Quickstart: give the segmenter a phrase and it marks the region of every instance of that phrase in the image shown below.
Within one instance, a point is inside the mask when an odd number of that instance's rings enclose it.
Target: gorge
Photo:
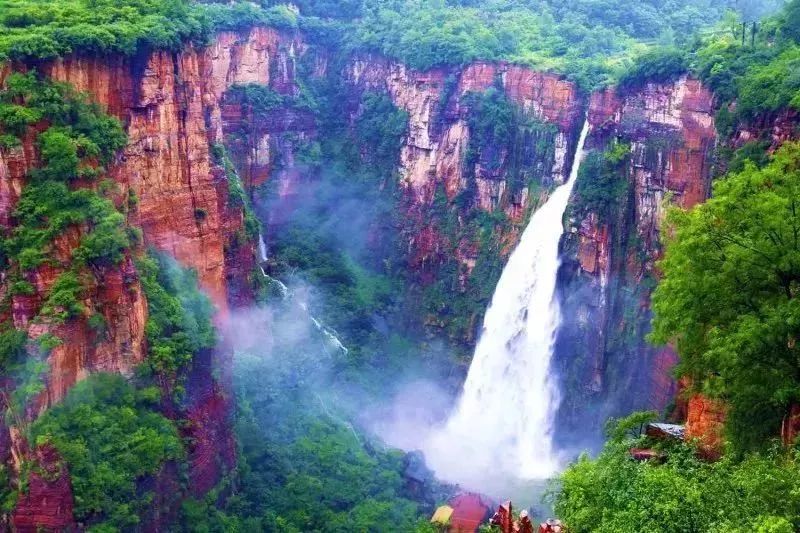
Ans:
[[[794,348],[793,307],[781,308],[787,327],[759,337],[784,357],[767,378],[758,374],[771,360],[744,371],[695,339],[704,337],[692,324],[730,332],[681,299],[714,286],[719,277],[669,291],[693,262],[674,267],[681,241],[708,250],[716,225],[681,240],[679,209],[718,205],[711,184],[752,178],[748,191],[780,186],[795,170],[790,151],[798,134],[796,0],[756,29],[720,22],[726,3],[592,1],[562,8],[555,2],[335,2],[259,3],[124,2],[126,7],[72,0],[50,5],[0,0],[0,299],[0,403],[6,415],[0,425],[1,528],[17,531],[430,531],[432,510],[466,489],[503,501],[524,482],[555,478],[560,487],[546,507],[576,531],[666,531],[682,518],[660,516],[643,502],[635,519],[624,514],[613,490],[595,492],[592,475],[609,487],[630,487],[633,502],[652,489],[690,520],[673,530],[700,531],[759,526],[766,515],[800,527],[793,497],[778,505],[773,494],[793,494],[796,467],[790,456],[737,448],[714,466],[693,460],[691,438],[703,457],[717,458],[744,433],[765,447],[772,437],[791,443],[799,428],[791,364]],[[745,293],[751,280],[789,280],[763,308],[795,294],[793,252],[777,251],[774,276],[742,263],[719,269],[735,278],[724,294]],[[744,488],[751,516],[713,518],[710,507],[727,508],[729,479],[707,477],[738,468],[768,471],[776,487]],[[654,419],[685,425],[686,444],[652,442],[634,430]],[[606,422],[642,410],[659,414],[640,418],[607,433]],[[652,448],[658,461],[638,464],[628,451]],[[764,354],[743,340],[725,353]],[[690,497],[705,483],[721,500]],[[677,305],[692,323],[669,319]],[[728,302],[743,317],[751,307]],[[723,205],[750,206],[746,196]],[[779,226],[769,243],[789,234]],[[749,470],[730,479],[759,478]],[[787,214],[779,197],[771,209]]]
[[[428,461],[439,475],[475,490],[488,490],[494,476],[526,479],[546,479],[558,471],[560,460],[552,439],[560,392],[550,366],[556,331],[562,321],[555,290],[558,267],[558,245],[563,233],[562,219],[579,170],[590,125],[586,120],[578,139],[569,177],[533,215],[503,270],[489,308],[464,387],[463,394],[441,433],[433,435],[434,442],[426,446]],[[482,420],[480,431],[475,428],[476,420]],[[467,466],[463,461],[464,457],[471,458]]]

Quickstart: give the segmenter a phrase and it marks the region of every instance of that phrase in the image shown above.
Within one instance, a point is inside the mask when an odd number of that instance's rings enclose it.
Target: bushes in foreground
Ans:
[[[748,455],[740,460],[727,456],[714,464],[697,459],[693,445],[684,443],[655,443],[628,431],[640,425],[642,418],[634,415],[617,423],[614,434],[597,459],[582,457],[561,475],[555,501],[555,512],[565,521],[571,532],[610,531],[621,533],[664,532],[737,532],[790,533],[800,527],[800,457],[796,450],[785,452],[777,450]],[[653,446],[667,455],[666,463],[638,462],[630,457],[629,448]]]

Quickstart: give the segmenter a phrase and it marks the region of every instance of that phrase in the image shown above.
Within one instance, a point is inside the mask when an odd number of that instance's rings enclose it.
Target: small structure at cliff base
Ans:
[[[488,521],[491,506],[481,495],[474,493],[463,493],[454,497],[445,505],[438,507],[431,519],[432,523],[447,527],[448,533],[475,533],[484,522]]]
[[[448,505],[443,505],[438,507],[431,518],[430,522],[436,525],[444,527],[450,525],[450,523],[454,509]]]
[[[561,521],[556,519],[549,519],[545,522],[539,525],[539,529],[537,533],[566,533],[568,532],[567,528],[563,525]]]
[[[663,423],[649,423],[646,427],[645,434],[650,437],[662,440],[665,439],[669,439],[684,440],[685,436],[685,428],[683,425]]]

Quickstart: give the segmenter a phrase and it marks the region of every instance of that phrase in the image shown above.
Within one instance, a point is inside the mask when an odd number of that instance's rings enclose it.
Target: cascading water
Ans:
[[[312,315],[308,312],[308,307],[305,301],[300,301],[288,287],[281,281],[268,275],[264,266],[268,261],[267,247],[262,234],[259,233],[258,247],[260,268],[263,276],[272,284],[276,287],[282,299],[291,301],[300,307],[317,330],[326,340],[327,345],[332,351],[347,355],[348,350],[343,344],[334,330],[325,326]]]
[[[559,266],[558,247],[563,231],[563,216],[579,170],[589,126],[588,120],[584,125],[577,145],[571,173],[567,182],[556,189],[545,204],[535,212],[503,271],[484,321],[484,326],[457,408],[443,428],[429,439],[425,447],[427,460],[440,477],[480,490],[506,476],[530,480],[547,478],[557,471],[560,462],[552,441],[554,414],[559,402],[559,393],[549,373],[555,334],[561,318],[558,302],[555,297],[556,277]]]

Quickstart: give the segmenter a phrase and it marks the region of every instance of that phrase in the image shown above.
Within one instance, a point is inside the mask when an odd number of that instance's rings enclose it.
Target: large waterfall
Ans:
[[[550,373],[555,333],[561,318],[555,292],[557,271],[559,267],[558,247],[563,231],[563,217],[579,170],[589,126],[588,121],[584,124],[577,146],[570,176],[567,182],[556,189],[545,204],[535,212],[503,271],[484,321],[484,326],[461,397],[456,409],[442,430],[434,434],[425,447],[428,461],[442,478],[481,490],[491,478],[544,479],[555,473],[559,466],[558,456],[552,442],[554,414],[559,402],[559,392]]]

